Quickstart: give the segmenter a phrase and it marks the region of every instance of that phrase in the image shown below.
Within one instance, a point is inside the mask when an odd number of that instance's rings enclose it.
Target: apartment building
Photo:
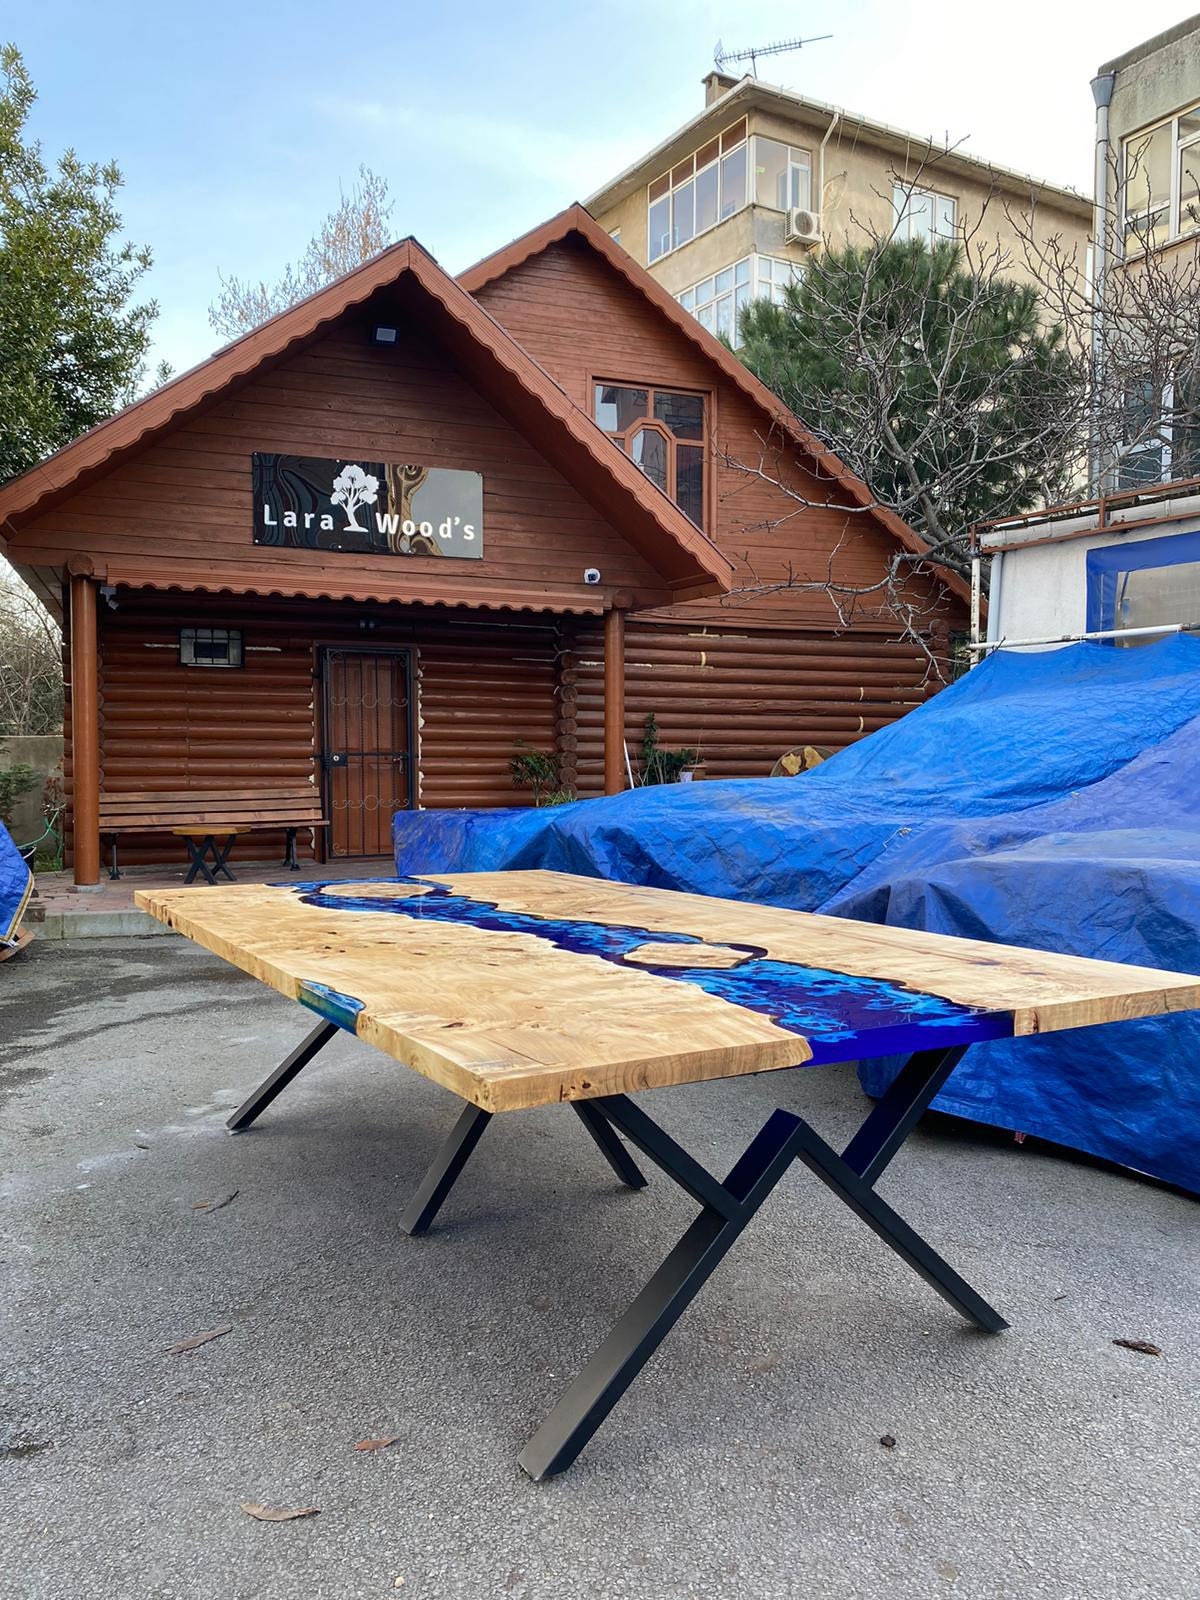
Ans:
[[[1096,109],[1095,266],[1091,323],[1097,435],[1093,442],[1092,487],[1095,498],[984,526],[978,532],[979,557],[989,568],[988,642],[1048,647],[1086,637],[1115,646],[1144,645],[1177,630],[1200,631],[1200,14],[1138,45],[1100,68],[1091,85]]]
[[[786,287],[820,249],[894,231],[900,238],[949,239],[973,232],[1007,252],[1014,276],[1024,276],[1024,252],[1011,216],[1031,217],[1040,236],[1057,236],[1083,269],[1092,221],[1092,201],[1069,189],[996,166],[960,150],[936,147],[912,134],[745,76],[740,81],[714,70],[704,79],[704,110],[592,196],[586,206],[606,230],[710,331],[736,341],[740,309],[756,296],[781,300]]]
[[[1200,476],[1200,15],[1195,15],[1102,66],[1092,84],[1096,108],[1096,278],[1098,363],[1111,368],[1110,381],[1124,384],[1125,438],[1114,465],[1100,460],[1096,488],[1124,488]],[[1130,342],[1124,322],[1133,328],[1138,317],[1153,325],[1146,332],[1146,372],[1141,382],[1121,352]],[[1121,284],[1122,276],[1141,274],[1141,288]]]

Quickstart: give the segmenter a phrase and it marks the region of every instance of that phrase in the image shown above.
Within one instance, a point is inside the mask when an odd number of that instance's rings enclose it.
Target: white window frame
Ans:
[[[1157,402],[1157,414],[1160,420],[1157,432],[1134,444],[1122,454],[1116,465],[1118,489],[1132,489],[1172,481],[1176,457],[1181,451],[1176,439],[1176,424],[1172,419],[1176,402],[1176,381],[1170,381],[1163,388]],[[1155,463],[1156,475],[1150,479],[1127,475],[1132,465],[1148,458]],[[1190,430],[1185,422],[1180,431],[1185,433]],[[1153,408],[1156,404],[1153,397],[1148,404]]]
[[[1128,207],[1130,151],[1133,145],[1150,137],[1162,127],[1170,128],[1170,187],[1167,205],[1167,237],[1162,243],[1151,247],[1158,250],[1200,231],[1200,216],[1185,225],[1181,213],[1182,197],[1181,170],[1185,151],[1194,151],[1196,166],[1200,170],[1200,128],[1181,137],[1182,118],[1200,115],[1200,101],[1125,135],[1121,142],[1120,163],[1121,234],[1126,258],[1133,258],[1146,253],[1146,245],[1129,241],[1130,225],[1149,217],[1149,207],[1141,206],[1131,212]]]
[[[735,349],[740,342],[738,327],[742,306],[762,297],[782,305],[785,283],[775,274],[778,267],[789,268],[792,282],[803,273],[802,263],[755,253],[743,257],[683,290],[676,297],[680,305],[713,334],[726,333]],[[764,272],[762,263],[771,262],[771,272]]]
[[[705,146],[716,143],[717,155],[702,167],[695,167],[696,152],[692,153],[693,170],[690,176],[676,185],[669,183],[672,170],[688,160],[686,156],[658,175],[647,185],[647,264],[653,264],[718,226],[747,206],[752,185],[751,146],[753,136],[748,134],[725,150],[721,147],[724,136],[746,119],[739,119],[705,141]],[[693,209],[697,177],[715,166],[717,170],[717,219],[700,230],[693,228],[687,239],[676,241],[675,194],[691,185]],[[745,151],[745,178],[742,201],[729,212],[723,212],[722,199],[724,162],[739,150]],[[668,203],[669,219],[666,248],[655,253],[650,221],[651,211],[665,199]],[[666,193],[650,201],[650,190],[665,177],[669,181]]]
[[[794,206],[790,204],[782,210],[800,209],[813,210],[812,201],[813,163],[811,150],[798,146],[792,146],[785,140],[761,133],[754,136],[755,152],[752,174],[758,172],[757,147],[759,142],[764,140],[787,149],[788,195],[790,199],[794,186],[794,174],[801,171],[807,179],[807,198]],[[781,211],[779,207],[765,201],[757,200],[756,193],[751,202],[763,209]],[[755,182],[747,187],[758,188]],[[804,159],[796,160],[797,155]]]
[[[929,212],[934,225],[930,230],[929,239],[948,242],[959,238],[958,205],[957,197],[943,192],[929,189],[914,182],[901,181],[893,184],[892,194],[893,216],[893,239],[907,241],[925,236],[912,233],[913,197],[919,197],[929,202]],[[939,203],[951,207],[953,216],[948,235],[937,230],[937,210]]]

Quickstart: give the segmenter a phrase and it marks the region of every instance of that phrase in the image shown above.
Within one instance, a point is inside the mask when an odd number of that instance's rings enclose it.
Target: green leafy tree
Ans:
[[[0,482],[25,470],[135,397],[144,376],[156,303],[131,304],[136,286],[152,262],[149,251],[119,238],[122,223],[114,201],[123,180],[116,164],[83,161],[70,149],[51,166],[25,129],[36,95],[18,49],[12,44],[0,48]]]
[[[963,244],[878,239],[865,246],[829,251],[813,259],[781,305],[755,301],[742,312],[740,354],[752,370],[892,509],[926,538],[934,559],[962,571],[967,564],[967,534],[973,522],[1027,510],[1067,494],[1078,466],[1080,425],[1087,394],[1078,356],[1060,325],[1049,323],[1037,287],[1014,280],[1001,256],[969,259]]]
[[[276,283],[221,277],[221,293],[209,310],[209,322],[226,339],[238,337],[350,271],[391,243],[388,221],[393,207],[386,180],[362,165],[355,186],[326,217],[298,263],[287,265]]]

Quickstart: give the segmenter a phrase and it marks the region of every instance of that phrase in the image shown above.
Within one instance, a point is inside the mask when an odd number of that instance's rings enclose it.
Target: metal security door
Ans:
[[[395,811],[412,807],[412,672],[409,652],[326,649],[323,653],[324,710],[323,765],[331,855],[337,857],[392,855],[391,820]]]

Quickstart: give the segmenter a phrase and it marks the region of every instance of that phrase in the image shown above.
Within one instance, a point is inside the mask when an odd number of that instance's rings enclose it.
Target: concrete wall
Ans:
[[[1110,136],[1117,150],[1122,138],[1200,100],[1200,17],[1193,17],[1100,68],[1101,72],[1115,71],[1116,79],[1110,110]]]
[[[13,812],[13,834],[18,843],[30,843],[40,832],[43,825],[42,809],[43,787],[45,779],[53,774],[61,778],[64,746],[63,735],[0,736],[0,772],[24,765],[33,768],[39,775],[39,781],[31,791],[18,800]]]

